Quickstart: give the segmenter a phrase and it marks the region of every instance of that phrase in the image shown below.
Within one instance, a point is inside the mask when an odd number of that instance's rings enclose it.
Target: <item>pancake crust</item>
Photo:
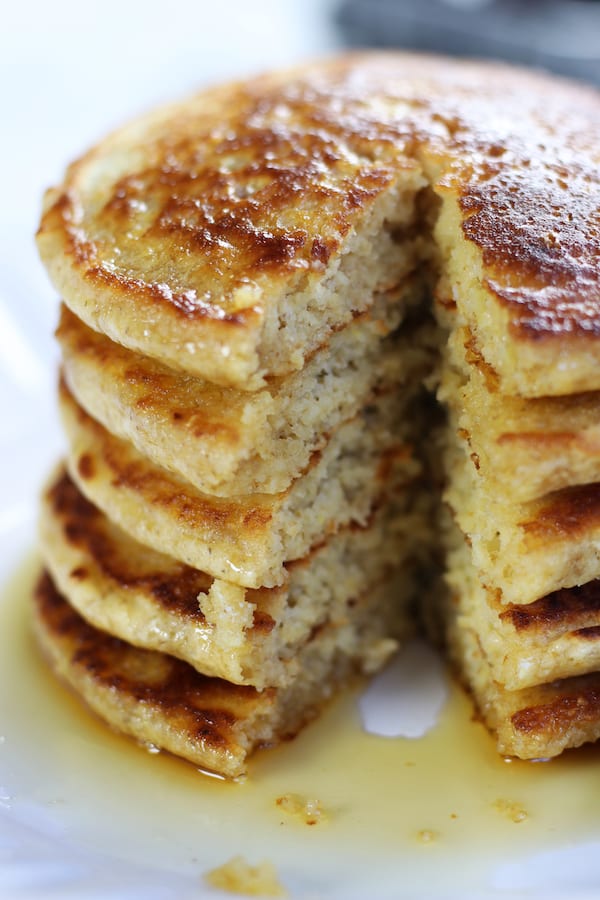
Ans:
[[[451,642],[456,639],[456,628],[469,630],[477,635],[478,644],[487,661],[493,680],[511,692],[565,678],[592,673],[600,667],[600,581],[595,580],[583,585],[557,591],[528,604],[502,604],[498,592],[484,587],[474,573],[463,541],[462,552],[455,550],[449,557],[449,572],[446,576],[450,586],[445,617],[451,623],[448,634]],[[460,651],[454,655],[460,662]]]
[[[251,687],[239,686],[203,676],[182,662],[161,654],[137,649],[88,625],[57,592],[48,576],[42,576],[37,586],[35,597],[34,622],[37,637],[55,671],[80,694],[92,708],[119,730],[183,756],[201,767],[230,776],[241,775],[250,744],[239,731],[244,723],[253,722],[261,716],[270,715],[275,702],[274,690],[260,693]]]
[[[600,581],[596,579],[583,585],[555,592],[529,605],[502,608],[490,598],[489,602],[498,623],[496,637],[501,635],[503,647],[498,655],[501,656],[500,665],[494,667],[497,679],[512,690],[558,679],[591,673],[600,669]]]
[[[470,458],[459,447],[450,449],[447,465],[452,468],[452,480],[444,495],[458,523],[470,541],[473,564],[483,584],[498,591],[504,603],[530,603],[556,590],[588,582],[600,577],[600,483],[578,485],[554,492],[527,503],[513,502],[509,492],[494,492],[478,474]]]
[[[293,371],[336,328],[369,305],[374,290],[384,282],[395,283],[425,251],[405,239],[403,253],[393,231],[413,228],[416,193],[426,185],[442,199],[442,212],[435,231],[449,292],[508,390],[534,396],[600,389],[599,213],[600,102],[596,91],[544,75],[501,66],[395,54],[358,54],[207,91],[142,118],[108,138],[69,168],[63,184],[48,193],[38,239],[42,257],[64,301],[88,324],[129,347],[215,381],[255,389],[267,375]]]

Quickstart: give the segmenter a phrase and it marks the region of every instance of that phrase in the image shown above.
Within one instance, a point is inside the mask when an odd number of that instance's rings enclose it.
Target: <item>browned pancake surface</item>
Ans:
[[[590,638],[600,637],[598,630],[600,623],[600,580],[595,580],[581,586],[557,591],[528,605],[511,605],[499,612],[500,619],[511,623],[517,632],[535,632],[548,640],[565,631],[576,631],[581,634],[591,630]]]
[[[35,595],[35,617],[38,636],[55,668],[87,701],[98,712],[117,728],[144,740],[154,742],[202,766],[231,775],[240,774],[246,753],[253,743],[239,732],[245,723],[252,722],[257,713],[268,711],[273,702],[273,691],[258,692],[254,689],[203,676],[184,663],[161,654],[132,647],[124,642],[89,626],[58,594],[48,576],[44,575],[39,581]]]
[[[131,308],[150,332],[158,327],[170,341],[179,334],[182,366],[203,367],[200,347],[226,346],[221,366],[211,361],[213,379],[249,378],[233,373],[233,355],[248,359],[263,339],[259,336],[271,304],[281,302],[281,286],[294,291],[312,289],[364,213],[404,172],[422,166],[435,191],[457,198],[463,236],[484,260],[481,281],[492,303],[507,311],[508,338],[531,344],[550,343],[559,354],[585,352],[600,333],[598,263],[600,256],[599,167],[600,103],[594,90],[507,67],[392,54],[359,54],[206,92],[139,121],[106,140],[70,168],[63,185],[49,193],[39,236],[41,252],[67,302],[78,308],[77,290],[93,294],[98,323],[101,305],[114,302]],[[186,360],[185,342],[199,340],[197,358]]]
[[[584,743],[596,741],[600,736],[600,675],[594,673],[589,675],[565,680],[514,693],[514,697],[508,692],[499,702],[500,711],[506,709],[508,715],[507,720],[498,726],[500,741],[507,741],[506,751],[526,758],[549,757],[556,756],[569,747],[578,747]]]

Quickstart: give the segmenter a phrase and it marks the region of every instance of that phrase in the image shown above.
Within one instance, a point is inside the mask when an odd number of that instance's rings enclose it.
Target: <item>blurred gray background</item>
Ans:
[[[600,3],[595,0],[344,0],[336,9],[335,20],[344,41],[350,46],[401,47],[479,57],[492,57],[543,68],[600,84]]]

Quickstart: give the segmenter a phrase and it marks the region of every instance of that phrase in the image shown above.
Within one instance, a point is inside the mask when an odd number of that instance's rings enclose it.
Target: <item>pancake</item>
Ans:
[[[264,376],[294,372],[335,330],[369,307],[376,292],[394,285],[412,269],[413,255],[394,241],[394,229],[408,227],[414,216],[414,195],[423,182],[417,164],[406,160],[399,178],[392,168],[333,142],[307,122],[295,129],[282,108],[277,130],[267,131],[280,113],[260,109],[269,80],[264,78],[200,97],[197,105],[176,105],[110,138],[109,160],[100,146],[69,171],[69,186],[49,193],[39,237],[40,251],[62,296],[78,316],[119,343],[217,383],[255,389],[264,383]],[[85,206],[87,225],[75,221]],[[148,152],[131,149],[141,139]],[[149,261],[152,274],[140,271]],[[136,205],[136,224],[129,219]],[[135,311],[128,301],[136,294]],[[237,124],[238,135],[229,138]]]
[[[420,468],[407,441],[393,440],[386,425],[367,407],[361,416],[339,429],[306,474],[280,495],[252,494],[227,499],[202,494],[187,483],[150,462],[127,443],[113,436],[78,407],[63,385],[60,393],[62,420],[69,440],[68,463],[69,473],[85,496],[140,542],[212,575],[246,587],[274,587],[286,580],[285,562],[304,557],[314,545],[349,522],[365,523],[382,493],[418,477]],[[413,426],[407,417],[406,423],[411,435]]]
[[[490,595],[487,602],[478,606],[478,611],[493,617],[496,628],[493,640],[486,639],[486,629],[483,623],[478,624],[477,631],[498,681],[508,689],[518,689],[577,675],[586,674],[600,670],[600,579],[582,585],[558,591],[525,606],[514,605],[499,609]]]
[[[446,576],[450,589],[445,616],[452,623],[448,634],[451,644],[455,637],[457,628],[465,628],[476,634],[480,649],[485,657],[494,681],[511,692],[570,677],[592,673],[600,668],[600,579],[582,585],[560,590],[527,604],[503,604],[496,591],[484,588],[472,567],[466,542],[457,534],[455,547],[448,555]]]
[[[417,282],[406,285],[401,300],[385,298],[331,339],[296,376],[272,380],[264,390],[252,392],[223,388],[183,374],[124,348],[88,328],[63,306],[57,337],[61,348],[64,377],[80,405],[114,434],[134,444],[138,451],[159,465],[180,475],[201,491],[221,496],[259,491],[274,493],[283,491],[307,468],[312,454],[323,449],[334,430],[354,416],[380,392],[404,385],[410,392],[430,366],[431,348],[427,343],[432,321],[416,322],[381,341],[422,293]]]
[[[600,395],[595,392],[579,393],[556,397],[526,398],[501,392],[497,375],[482,357],[469,330],[465,328],[456,328],[451,335],[448,347],[448,356],[440,398],[452,406],[454,426],[460,430],[476,463],[478,473],[486,482],[490,491],[500,493],[510,484],[510,496],[517,501],[528,501],[565,488],[600,481]]]
[[[59,591],[90,624],[136,646],[156,650],[181,658],[204,674],[255,687],[286,686],[301,674],[299,653],[317,629],[325,626],[342,634],[344,647],[361,641],[354,632],[352,609],[372,606],[377,610],[379,635],[373,644],[373,658],[380,658],[383,634],[389,647],[409,630],[408,602],[413,586],[410,564],[412,548],[425,524],[418,511],[383,509],[365,528],[349,527],[339,532],[304,559],[288,565],[288,579],[285,587],[251,590],[211,577],[141,545],[116,526],[82,496],[63,470],[59,471],[44,494],[40,524],[40,539],[43,561]]]
[[[33,619],[35,634],[54,671],[84,699],[87,705],[118,731],[131,735],[139,741],[172,752],[202,768],[230,778],[246,773],[247,758],[256,747],[272,744],[293,737],[304,724],[316,715],[335,689],[361,668],[360,647],[350,657],[323,628],[302,652],[303,676],[286,689],[269,688],[263,691],[204,676],[185,663],[165,654],[136,648],[87,624],[58,593],[46,574],[38,582],[34,600]],[[378,628],[377,622],[363,623],[364,640],[367,647],[367,666],[372,665],[373,630]],[[389,644],[382,642],[383,659],[389,654]]]
[[[444,495],[453,511],[457,522],[470,541],[473,565],[486,585],[499,591],[504,603],[528,603],[559,589],[584,583],[600,576],[600,483],[580,485],[554,492],[527,503],[511,502],[510,485],[501,493],[487,490],[469,456],[450,447],[449,457],[452,461],[452,481]]]
[[[70,167],[62,184],[48,192],[37,240],[41,254],[58,292],[81,320],[129,348],[218,383],[255,390],[269,376],[298,370],[331,333],[368,307],[375,292],[398,283],[431,250],[431,239],[413,235],[420,210],[415,198],[427,188],[443,205],[434,233],[450,294],[488,362],[497,370],[507,392],[541,396],[600,389],[600,315],[598,311],[600,104],[596,90],[545,75],[499,65],[396,54],[357,54],[210,90],[141,118],[107,138]]]

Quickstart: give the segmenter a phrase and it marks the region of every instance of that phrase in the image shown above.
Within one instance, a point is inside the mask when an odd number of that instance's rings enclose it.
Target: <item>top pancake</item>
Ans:
[[[374,291],[396,284],[428,255],[432,236],[416,241],[414,224],[420,220],[416,196],[428,184],[443,201],[436,233],[445,285],[506,390],[533,396],[600,388],[600,215],[599,211],[600,101],[592,89],[505,67],[393,54],[362,54],[208,91],[145,117],[109,137],[68,169],[63,185],[48,192],[39,237],[40,252],[64,301],[89,325],[130,348],[217,383],[255,389],[268,377],[297,370],[327,336],[369,305]]]

